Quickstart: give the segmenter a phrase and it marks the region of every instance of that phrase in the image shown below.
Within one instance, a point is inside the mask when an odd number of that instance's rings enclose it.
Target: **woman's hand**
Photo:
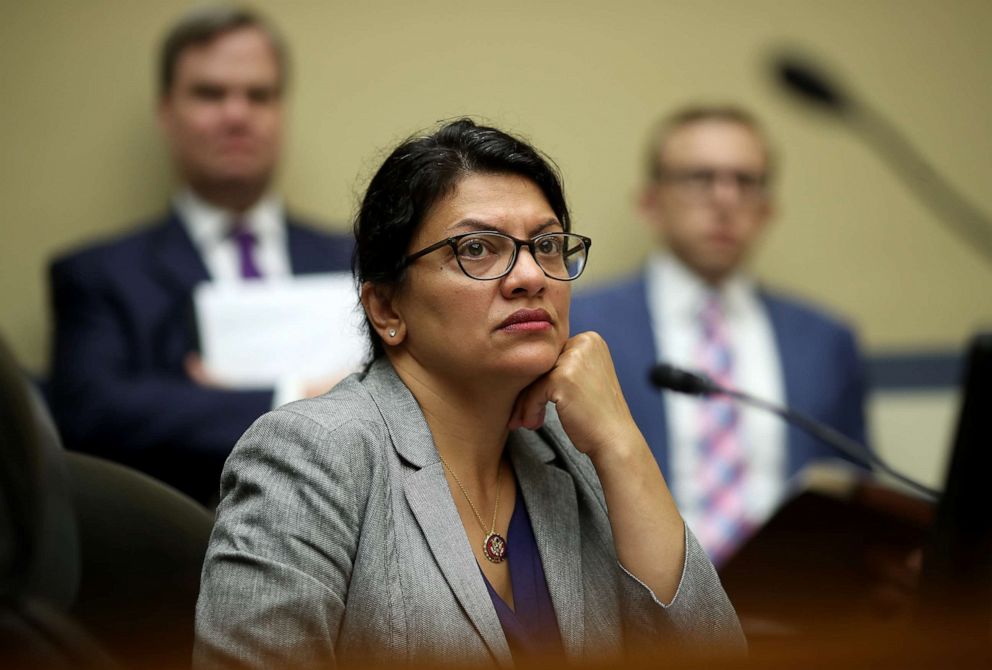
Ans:
[[[607,346],[598,333],[585,332],[567,340],[554,367],[521,392],[516,401],[509,423],[510,430],[521,427],[535,429],[543,425],[546,402],[554,402],[564,430],[576,448],[589,456],[603,486],[618,559],[625,568],[647,585],[662,602],[670,602],[677,591],[685,558],[685,530],[680,516],[661,473],[623,398]]]
[[[607,345],[596,332],[583,332],[567,340],[554,367],[521,392],[516,401],[509,423],[510,430],[521,427],[533,430],[543,426],[547,401],[555,403],[563,428],[575,446],[595,460],[606,449],[616,449],[618,445],[632,445],[643,444],[643,439],[632,417],[621,391]]]

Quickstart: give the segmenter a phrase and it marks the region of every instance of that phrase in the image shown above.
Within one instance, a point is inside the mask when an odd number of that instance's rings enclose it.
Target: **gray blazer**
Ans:
[[[428,425],[416,401],[387,361],[379,360],[363,375],[353,375],[324,396],[287,405],[260,418],[238,442],[223,471],[221,500],[202,575],[202,584],[197,609],[195,667],[306,667],[398,661],[512,666],[512,656],[453,501]],[[674,602],[665,605],[617,563],[602,489],[591,462],[571,445],[552,411],[542,430],[512,432],[507,445],[519,488],[528,509],[567,657],[588,660],[614,657],[627,647],[662,643],[741,648],[744,644],[738,621],[713,568],[691,534],[687,533],[686,566]]]

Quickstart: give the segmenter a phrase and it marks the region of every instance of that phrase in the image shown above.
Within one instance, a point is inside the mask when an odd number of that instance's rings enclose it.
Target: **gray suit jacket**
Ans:
[[[379,360],[363,376],[353,375],[324,396],[287,405],[260,418],[238,442],[223,471],[221,500],[203,572],[197,612],[195,666],[305,667],[397,661],[511,665],[512,656],[455,506],[427,424],[417,402],[387,361]],[[578,659],[609,658],[634,645],[665,642],[706,647],[743,647],[743,638],[734,612],[707,557],[688,533],[685,573],[674,601],[666,606],[617,563],[602,490],[591,462],[571,445],[552,411],[547,426],[539,432],[513,431],[507,443],[518,486],[529,512],[567,656]]]

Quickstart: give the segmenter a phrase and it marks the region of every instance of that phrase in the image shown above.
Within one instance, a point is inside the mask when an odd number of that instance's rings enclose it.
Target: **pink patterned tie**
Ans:
[[[243,220],[238,219],[233,222],[231,232],[231,237],[237,245],[240,264],[240,273],[242,278],[247,279],[256,279],[261,277],[262,275],[256,263],[254,255],[254,248],[257,240],[255,236],[246,226]]]
[[[698,539],[718,568],[746,537],[750,529],[745,512],[743,478],[746,466],[744,451],[740,440],[738,407],[728,397],[716,397],[700,402],[696,478],[699,491],[699,520],[695,529]],[[723,309],[718,293],[709,295],[700,316],[701,334],[696,355],[696,365],[720,385],[733,386],[733,357],[725,325]]]

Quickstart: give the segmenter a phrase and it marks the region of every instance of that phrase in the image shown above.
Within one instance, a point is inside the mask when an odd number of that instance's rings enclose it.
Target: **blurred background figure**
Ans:
[[[207,503],[216,496],[221,466],[234,443],[255,418],[282,402],[327,389],[329,382],[311,390],[289,380],[273,389],[233,390],[211,377],[197,353],[196,328],[192,320],[191,291],[204,281],[241,282],[350,269],[351,239],[307,228],[290,218],[272,187],[282,145],[288,56],[285,44],[263,17],[245,9],[210,7],[187,13],[168,31],[160,53],[158,121],[182,184],[165,214],[132,233],[68,254],[52,263],[50,276],[55,325],[50,402],[68,447],[108,456],[136,466]]]
[[[746,262],[774,215],[773,182],[775,160],[763,129],[750,113],[738,107],[689,107],[662,120],[651,135],[646,152],[646,180],[639,198],[639,211],[661,247],[637,275],[589,291],[576,297],[571,318],[573,331],[596,330],[608,341],[626,398],[671,486],[682,513],[718,567],[771,513],[785,492],[788,478],[814,459],[834,456],[831,450],[770,414],[741,409],[730,400],[700,400],[671,393],[660,395],[648,382],[648,370],[658,360],[705,372],[716,381],[807,413],[863,444],[865,440],[863,364],[853,333],[841,323],[816,308],[763,288],[746,272]]]

